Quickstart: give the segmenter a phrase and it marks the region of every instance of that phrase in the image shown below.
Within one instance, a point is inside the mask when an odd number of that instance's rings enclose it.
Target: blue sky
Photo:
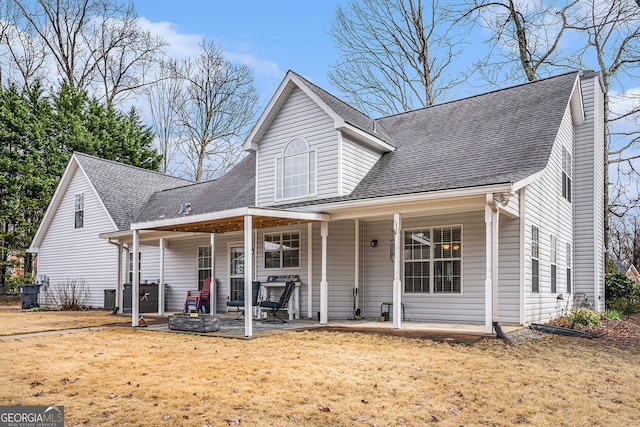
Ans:
[[[139,17],[146,19],[145,26],[164,37],[171,45],[167,51],[174,57],[194,56],[201,39],[212,40],[222,47],[229,59],[253,66],[261,106],[265,105],[272,96],[287,70],[291,69],[323,88],[330,90],[327,74],[331,64],[337,60],[332,40],[328,32],[338,0],[261,0],[222,1],[218,0],[134,0]]]

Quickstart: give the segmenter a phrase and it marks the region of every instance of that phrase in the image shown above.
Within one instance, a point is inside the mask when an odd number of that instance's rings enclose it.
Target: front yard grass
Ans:
[[[128,317],[111,315],[109,311],[96,310],[74,311],[21,310],[18,308],[9,306],[0,306],[0,336],[21,334],[87,327],[91,327],[130,322],[130,314]]]
[[[438,425],[442,426],[513,425],[595,426],[634,425],[640,418],[640,362],[638,347],[623,348],[592,340],[551,335],[513,347],[493,338],[470,346],[391,336],[321,331],[293,332],[250,340],[227,339],[126,328],[109,328],[105,330],[2,339],[3,385],[0,389],[1,405],[64,405],[66,426],[222,426],[231,425],[264,426],[339,426]]]

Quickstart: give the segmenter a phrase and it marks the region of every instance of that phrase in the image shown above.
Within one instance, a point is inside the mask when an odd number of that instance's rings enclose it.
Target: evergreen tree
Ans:
[[[149,128],[144,125],[135,109],[125,114],[73,90],[69,85],[63,84],[59,91],[50,98],[45,97],[39,84],[22,91],[15,86],[0,89],[0,292],[4,291],[7,276],[12,265],[11,254],[24,256],[71,156],[76,151],[157,171],[161,158],[152,147],[153,135]]]

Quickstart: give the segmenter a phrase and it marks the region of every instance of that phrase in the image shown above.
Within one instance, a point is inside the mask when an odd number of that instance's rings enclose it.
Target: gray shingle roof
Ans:
[[[95,188],[119,230],[128,230],[131,223],[140,212],[151,195],[162,190],[191,184],[191,181],[169,176],[156,172],[99,158],[81,153],[73,153]]]
[[[393,145],[393,138],[386,132],[384,128],[377,128],[375,121],[363,113],[319,87],[305,79],[293,71],[289,71],[295,75],[313,92],[347,123],[371,135],[381,139],[389,144]]]
[[[350,195],[309,201],[280,206],[284,208],[413,193],[518,182],[545,168],[565,111],[569,103],[577,73],[570,73],[534,82],[379,119],[375,128],[388,132],[386,139],[396,146],[395,151],[384,154]],[[192,215],[255,205],[255,155],[251,153],[226,174],[217,180],[195,184],[149,172],[83,155],[82,165],[94,163],[92,180],[101,194],[120,229],[128,228],[132,219],[139,222],[180,217],[181,206],[190,202]],[[365,131],[373,132],[373,121],[323,90],[301,78],[329,107],[344,117],[345,121]],[[126,206],[141,206],[137,211],[127,210]],[[132,174],[145,174],[137,177]]]
[[[160,219],[162,214],[165,219],[181,217],[180,209],[186,202],[191,204],[191,215],[220,211],[242,207],[253,206],[255,199],[255,155],[251,153],[224,175],[216,180],[158,192],[151,196],[148,202],[136,219],[136,223]]]
[[[288,207],[358,199],[516,182],[545,169],[565,111],[569,103],[577,73],[574,72],[513,87],[379,119],[377,123],[393,136],[396,150],[383,155],[350,195],[283,206]]]

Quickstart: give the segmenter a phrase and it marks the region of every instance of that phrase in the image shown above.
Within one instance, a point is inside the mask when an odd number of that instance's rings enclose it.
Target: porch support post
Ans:
[[[328,322],[328,293],[327,270],[327,248],[328,226],[328,222],[324,220],[321,224],[322,252],[321,269],[320,298],[320,324],[326,325]]]
[[[138,260],[139,246],[139,230],[133,230],[133,275],[131,295],[132,301],[131,300],[132,320],[132,327],[137,327],[139,324],[139,264]]]
[[[491,334],[493,329],[492,325],[493,315],[493,253],[493,212],[491,206],[493,202],[493,194],[486,194],[485,215],[485,331],[487,334]]]
[[[122,311],[122,266],[123,248],[122,243],[118,243],[117,248],[117,273],[116,288],[115,301],[115,305],[118,309],[118,312],[121,313]]]
[[[492,244],[492,288],[493,286],[492,295],[492,325],[499,320],[498,302],[499,294],[499,226],[499,222],[500,210],[494,203],[492,211],[493,219],[493,224],[492,231],[493,229]]]
[[[401,297],[401,264],[402,256],[401,245],[402,221],[400,213],[394,213],[393,227],[394,239],[394,269],[393,292],[393,328],[397,329],[401,328],[401,312],[402,314],[401,305],[402,304]]]
[[[253,277],[253,240],[252,219],[252,215],[244,215],[244,249],[245,253],[244,258],[244,270],[245,308],[245,337],[252,337],[253,313],[251,293]]]
[[[210,233],[211,257],[211,271],[210,275],[211,279],[210,290],[210,305],[209,312],[211,315],[215,315],[217,310],[217,289],[215,275],[215,233]]]
[[[354,302],[354,308],[353,317],[356,318],[356,312],[359,307],[359,297],[360,269],[360,238],[360,220],[356,218],[354,223],[355,227],[355,235],[354,244],[355,248],[354,277],[354,288],[353,292]]]
[[[307,317],[311,320],[313,317],[313,254],[313,238],[312,234],[313,230],[313,224],[308,222],[307,227],[307,240],[308,244],[307,249],[307,285],[308,297],[307,306],[308,310]]]
[[[164,315],[165,302],[164,271],[165,252],[166,246],[166,240],[163,238],[159,238],[159,270],[158,297],[158,315]]]

